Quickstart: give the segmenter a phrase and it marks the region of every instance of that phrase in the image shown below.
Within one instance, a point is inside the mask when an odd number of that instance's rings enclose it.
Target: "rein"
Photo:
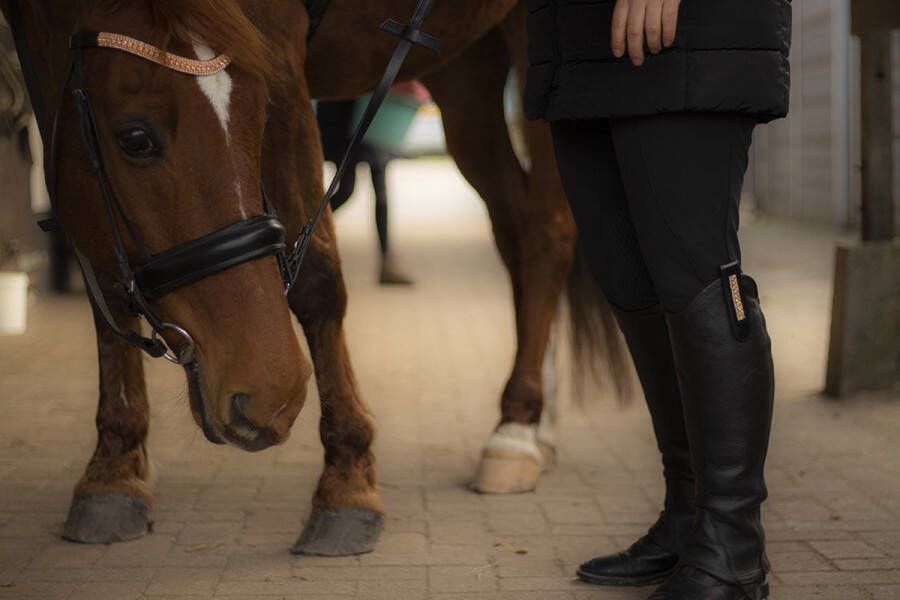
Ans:
[[[77,31],[70,39],[72,55],[62,86],[63,93],[53,121],[46,174],[53,212],[56,208],[57,128],[67,91],[71,84],[81,135],[89,163],[100,187],[106,216],[113,238],[113,252],[119,276],[118,284],[128,300],[129,309],[135,317],[143,317],[151,329],[150,337],[119,327],[105,298],[95,270],[88,259],[72,244],[93,303],[113,331],[127,342],[155,358],[161,357],[190,369],[196,367],[196,344],[188,331],[176,324],[164,321],[154,310],[150,302],[198,280],[265,256],[276,256],[286,295],[292,289],[297,280],[312,237],[333,197],[357,147],[365,135],[394,82],[412,46],[420,45],[436,52],[440,50],[439,40],[422,32],[421,27],[436,0],[418,0],[413,17],[407,26],[389,19],[380,28],[401,38],[382,78],[375,90],[334,177],[315,215],[304,225],[289,252],[285,243],[285,231],[263,186],[264,215],[243,220],[212,233],[154,255],[149,252],[132,226],[116,196],[105,168],[93,107],[86,89],[83,70],[85,49],[108,49],[124,52],[183,74],[201,77],[213,75],[227,68],[232,61],[223,54],[207,61],[195,60],[172,54],[144,42],[115,33]],[[46,107],[23,24],[19,0],[9,0],[10,25],[39,127],[45,127]],[[129,261],[124,241],[126,235],[135,244],[142,262],[134,268]],[[161,336],[165,332],[176,334],[185,344],[176,352]],[[58,222],[52,217],[40,223],[42,230],[49,231],[58,228]]]

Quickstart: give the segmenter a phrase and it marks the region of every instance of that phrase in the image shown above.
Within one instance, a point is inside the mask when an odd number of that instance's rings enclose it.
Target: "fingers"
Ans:
[[[664,0],[662,7],[661,19],[662,33],[662,41],[665,47],[670,47],[674,42],[676,37],[679,7],[681,0]]]
[[[641,66],[645,60],[645,43],[653,55],[661,52],[664,47],[669,47],[675,42],[679,7],[682,0],[617,0],[613,13],[611,45],[613,55],[617,58],[622,58],[627,53],[635,66]]]
[[[645,22],[644,27],[646,35],[647,46],[652,54],[658,54],[662,49],[662,15],[663,3],[659,1],[650,1],[646,7]]]
[[[630,4],[629,0],[617,0],[613,13],[612,28],[611,47],[613,54],[616,58],[620,58],[624,56],[626,48],[626,33]]]
[[[627,37],[628,53],[634,66],[639,66],[643,64],[644,60],[644,36],[646,5],[645,1],[633,1],[630,5],[627,20]]]

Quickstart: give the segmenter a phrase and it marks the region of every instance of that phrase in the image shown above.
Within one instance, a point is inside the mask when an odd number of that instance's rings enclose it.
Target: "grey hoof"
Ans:
[[[92,544],[105,544],[130,540],[144,536],[149,531],[151,523],[148,516],[148,508],[143,502],[122,494],[114,495],[75,497],[72,502],[62,535],[64,539],[74,542]]]
[[[290,552],[297,554],[324,556],[348,556],[362,554],[373,551],[383,529],[384,517],[380,514],[366,509],[348,508],[329,510],[314,508],[299,539]]]

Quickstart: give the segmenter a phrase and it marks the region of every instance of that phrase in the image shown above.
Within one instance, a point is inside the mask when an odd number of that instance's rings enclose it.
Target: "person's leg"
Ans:
[[[665,310],[671,313],[681,312],[708,284],[719,279],[720,266],[739,261],[741,257],[738,236],[740,198],[754,122],[751,118],[738,115],[707,113],[686,113],[612,120],[612,132],[621,175],[627,192],[629,213],[654,287]]]
[[[364,157],[370,168],[375,204],[375,221],[381,255],[381,264],[379,274],[379,282],[383,285],[410,285],[414,282],[399,265],[396,255],[392,252],[389,243],[388,199],[387,180],[387,168],[389,159],[385,152],[368,146],[364,151]]]
[[[771,422],[774,385],[770,344],[754,281],[739,272],[738,211],[742,182],[747,163],[753,123],[749,118],[729,115],[685,114],[614,121],[613,131],[631,214],[649,271],[664,306],[682,398],[693,467],[697,475],[696,518],[675,573],[651,596],[651,600],[683,600],[714,597],[718,600],[762,600],[768,597],[767,569],[759,507],[767,495],[763,475]]]
[[[387,254],[389,250],[388,225],[388,203],[386,177],[386,162],[378,161],[370,164],[370,168],[375,198],[375,220],[380,249],[383,256]]]
[[[659,302],[646,266],[642,258],[635,231],[632,225],[614,150],[609,121],[605,120],[588,121],[562,121],[552,124],[552,131],[559,169],[568,199],[579,230],[579,243],[587,261],[602,290],[611,304],[623,311],[638,311],[656,306]]]
[[[348,149],[351,135],[350,129],[352,124],[356,100],[342,100],[340,101],[323,101],[318,103],[316,109],[316,116],[321,139],[324,157],[326,161],[339,165]],[[348,201],[355,191],[356,169],[359,159],[355,158],[348,166],[340,182],[340,187],[330,203],[333,211],[337,210]]]
[[[582,565],[577,572],[580,578],[591,583],[606,585],[640,585],[660,582],[670,574],[679,557],[679,550],[693,519],[694,478],[692,473],[679,389],[665,319],[640,250],[628,210],[608,121],[554,123],[553,132],[560,171],[579,230],[579,235],[586,257],[614,310],[629,347],[643,388],[663,462],[666,485],[665,509],[649,533],[623,553],[596,558]]]
[[[351,129],[357,100],[340,100],[338,101],[319,101],[316,106],[316,117],[322,143],[323,154],[326,161],[337,163],[341,161],[349,146],[352,134]]]

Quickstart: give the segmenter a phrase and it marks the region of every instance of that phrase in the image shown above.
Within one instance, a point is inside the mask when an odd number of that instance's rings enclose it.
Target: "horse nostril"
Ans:
[[[231,421],[230,426],[234,429],[256,430],[258,428],[246,417],[246,408],[251,399],[249,395],[241,393],[232,394],[231,401],[231,408],[230,413]]]

